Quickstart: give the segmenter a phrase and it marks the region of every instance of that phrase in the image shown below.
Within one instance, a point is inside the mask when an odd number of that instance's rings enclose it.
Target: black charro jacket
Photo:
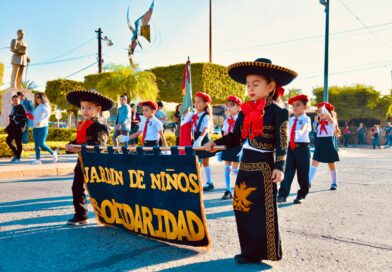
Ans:
[[[264,129],[262,135],[254,138],[253,140],[248,139],[251,146],[257,149],[264,150],[275,151],[275,159],[274,168],[283,171],[288,147],[288,119],[289,115],[287,109],[283,109],[270,99],[268,99],[264,109],[265,113],[263,118],[264,122]],[[218,145],[226,145],[227,149],[243,143],[246,140],[241,138],[244,116],[242,112],[240,112],[233,132],[215,141],[214,142]]]

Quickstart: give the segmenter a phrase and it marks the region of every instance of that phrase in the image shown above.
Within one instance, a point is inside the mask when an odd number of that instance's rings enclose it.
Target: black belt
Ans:
[[[310,143],[301,142],[299,143],[295,143],[296,147],[297,148],[303,146],[309,146]]]

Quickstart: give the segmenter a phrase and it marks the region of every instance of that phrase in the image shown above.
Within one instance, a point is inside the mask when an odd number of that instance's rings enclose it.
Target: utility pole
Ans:
[[[99,29],[95,31],[98,35],[97,37],[98,41],[98,73],[102,73],[102,62],[103,64],[102,57],[102,31],[100,27]]]
[[[326,18],[325,33],[325,47],[324,66],[324,85],[323,100],[324,102],[328,102],[329,98],[328,91],[328,71],[329,51],[329,8],[330,0],[320,0],[320,4],[324,5],[325,7]]]
[[[212,63],[212,0],[209,0],[209,63]]]

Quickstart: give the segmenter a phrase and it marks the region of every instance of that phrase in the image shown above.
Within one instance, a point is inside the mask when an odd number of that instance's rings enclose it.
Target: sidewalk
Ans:
[[[10,163],[10,159],[0,159],[0,179],[28,178],[35,177],[60,176],[72,175],[77,159],[77,155],[59,155],[59,161],[53,164],[51,156],[45,155],[41,157],[42,165],[33,165],[29,164],[34,160],[34,157],[26,158],[22,158],[21,163]]]

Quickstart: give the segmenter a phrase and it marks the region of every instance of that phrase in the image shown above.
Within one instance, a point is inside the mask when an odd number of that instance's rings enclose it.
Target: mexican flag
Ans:
[[[189,58],[185,65],[184,77],[183,81],[182,88],[183,99],[181,112],[180,135],[180,146],[191,146],[192,144],[191,132],[192,126],[192,117],[193,113],[191,112],[192,104],[192,94],[191,71],[191,64]]]

